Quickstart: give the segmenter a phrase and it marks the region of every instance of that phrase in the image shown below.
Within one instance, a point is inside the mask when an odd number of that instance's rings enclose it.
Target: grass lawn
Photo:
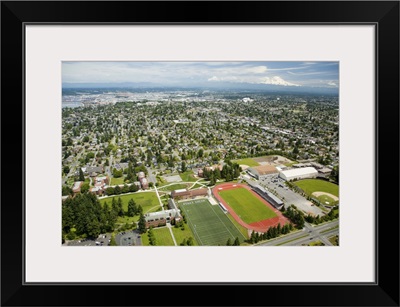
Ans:
[[[192,186],[191,185],[191,189],[204,188],[205,188],[204,185],[202,185],[197,183],[195,184]]]
[[[246,239],[230,220],[218,205],[212,205],[205,199],[199,199],[197,200],[187,201],[179,203],[179,207],[185,214],[188,224],[191,229],[198,244],[205,246],[215,246],[220,245],[225,246],[229,237],[233,243],[237,236],[240,242],[242,242]]]
[[[310,242],[309,246],[325,246],[325,244],[323,242],[319,241],[312,241],[314,242]]]
[[[126,216],[120,217],[120,215],[117,219],[116,224],[122,225],[121,226],[126,224],[127,222],[130,225],[132,225],[132,227],[129,228],[131,229],[136,228],[136,224],[134,227],[133,224],[133,222],[137,222],[139,218],[139,216],[129,217],[130,216]]]
[[[235,160],[231,161],[234,162],[240,165],[246,165],[250,167],[257,166],[261,165],[260,164],[252,159],[253,158],[247,158],[243,159]]]
[[[166,227],[163,227],[159,228],[153,228],[153,232],[156,239],[156,245],[159,246],[175,246],[172,237],[168,228]],[[145,246],[150,246],[149,242],[148,233],[148,231],[146,234],[142,235],[142,244]]]
[[[329,240],[334,246],[338,246],[339,244],[339,237],[337,234],[336,236],[330,237]]]
[[[193,233],[190,228],[187,224],[185,224],[185,228],[183,231],[179,226],[178,228],[172,227],[172,230],[176,241],[178,246],[182,243],[184,239],[189,239],[187,238],[192,237],[194,240],[194,245],[197,246],[199,245]]]
[[[136,192],[136,193],[121,195],[116,195],[105,198],[99,200],[101,205],[103,205],[105,201],[111,207],[112,200],[113,196],[117,201],[120,196],[122,201],[124,211],[127,211],[128,203],[130,199],[133,199],[137,205],[141,205],[143,209],[143,213],[152,212],[157,211],[160,207],[159,201],[155,192]]]
[[[259,221],[271,218],[276,216],[275,212],[271,209],[248,190],[244,188],[237,188],[233,189],[219,192],[219,194],[244,222],[248,224]]]
[[[125,182],[123,175],[122,177],[116,178],[112,177],[111,179],[110,186],[117,185],[123,185]]]
[[[187,182],[192,182],[197,180],[193,175],[193,171],[187,171],[179,174],[182,179],[182,181]]]
[[[335,196],[339,197],[339,186],[333,183],[324,180],[312,179],[305,179],[295,182],[294,183],[294,184],[301,188],[307,195],[311,195],[314,192],[324,192],[329,193]]]
[[[159,190],[164,191],[171,191],[180,189],[184,189],[188,187],[187,186],[186,184],[173,184],[169,186],[158,187]]]

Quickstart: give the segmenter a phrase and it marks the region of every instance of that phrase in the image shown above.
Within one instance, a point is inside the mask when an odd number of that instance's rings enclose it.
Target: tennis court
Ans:
[[[181,202],[179,204],[180,209],[184,212],[189,226],[194,234],[198,243],[204,246],[212,246],[221,245],[225,246],[229,238],[230,238],[232,242],[238,237],[241,243],[246,239],[243,235],[229,219],[218,205],[211,205],[209,201],[205,199],[199,199],[201,200],[196,200]]]

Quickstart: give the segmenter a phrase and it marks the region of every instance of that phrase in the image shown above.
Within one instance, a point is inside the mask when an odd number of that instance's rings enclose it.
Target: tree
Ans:
[[[338,165],[334,167],[332,171],[330,176],[333,180],[339,184],[339,165]]]
[[[83,168],[79,168],[79,181],[84,181],[85,180],[84,175],[82,169]]]
[[[232,243],[231,238],[228,238],[226,245],[228,246],[232,246]]]
[[[109,195],[114,195],[115,193],[115,189],[112,187],[107,187],[106,190],[106,194]]]
[[[114,196],[112,199],[112,203],[111,208],[112,211],[117,217],[118,215],[119,210],[117,202]]]
[[[113,177],[115,178],[119,178],[123,176],[123,170],[121,169],[122,170],[117,170],[115,167],[113,170]]]
[[[193,246],[194,244],[194,239],[191,237],[190,236],[187,240],[187,245],[189,246]]]
[[[122,193],[128,193],[129,191],[129,186],[126,184],[125,183],[122,189]]]
[[[240,242],[238,237],[236,237],[233,245],[236,246],[240,246]]]
[[[117,204],[118,210],[118,215],[120,216],[124,216],[124,212],[122,202],[122,200],[119,196],[118,198]]]
[[[110,244],[108,245],[113,246],[117,246],[116,239],[115,241],[115,236],[112,234],[110,241]]]
[[[117,184],[114,189],[114,194],[118,195],[121,194],[121,189]]]
[[[67,174],[69,173],[70,169],[70,167],[68,166],[64,166],[63,169],[64,174],[68,175]]]
[[[136,214],[137,210],[137,207],[135,201],[132,199],[130,199],[128,203],[128,216],[132,217]]]
[[[138,187],[134,184],[131,184],[129,187],[129,192],[134,192],[138,191]]]
[[[70,187],[63,185],[62,188],[62,196],[72,195],[73,193],[72,189]]]
[[[184,246],[187,245],[187,241],[185,237],[182,242],[181,241],[180,246]]]
[[[89,191],[90,188],[89,183],[83,183],[81,187],[81,193],[85,193]]]
[[[146,222],[143,214],[140,214],[140,216],[138,224],[138,229],[140,233],[145,233],[146,231]]]
[[[181,172],[185,172],[187,169],[187,167],[185,161],[182,161],[181,166]]]

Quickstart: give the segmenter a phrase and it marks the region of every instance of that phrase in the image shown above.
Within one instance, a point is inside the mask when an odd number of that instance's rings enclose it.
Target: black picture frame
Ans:
[[[240,306],[399,306],[399,183],[398,179],[399,161],[399,1],[204,1],[86,1],[1,1],[1,200],[1,306],[10,306],[208,306],[213,305]],[[24,25],[28,23],[59,24],[70,24],[133,23],[142,24],[245,24],[371,24],[376,26],[376,137],[376,237],[377,241],[376,260],[376,283],[360,284],[345,283],[335,284],[284,284],[241,283],[224,284],[214,283],[126,284],[54,284],[28,285],[24,283],[23,270],[24,264],[23,215],[25,183],[24,174],[24,42]],[[193,299],[188,301],[185,296]]]

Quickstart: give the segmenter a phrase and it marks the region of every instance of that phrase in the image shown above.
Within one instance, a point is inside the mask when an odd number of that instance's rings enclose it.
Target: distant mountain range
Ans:
[[[317,94],[324,94],[338,96],[339,92],[339,88],[321,87],[288,86],[267,84],[238,83],[234,82],[209,82],[201,84],[183,85],[165,85],[148,82],[135,83],[131,82],[122,82],[120,83],[63,83],[62,85],[63,89],[105,89],[109,88],[115,89],[122,88],[126,90],[129,89],[149,89],[172,90],[186,90],[190,89],[213,90],[249,90],[266,92],[277,93],[306,94],[304,93]]]

